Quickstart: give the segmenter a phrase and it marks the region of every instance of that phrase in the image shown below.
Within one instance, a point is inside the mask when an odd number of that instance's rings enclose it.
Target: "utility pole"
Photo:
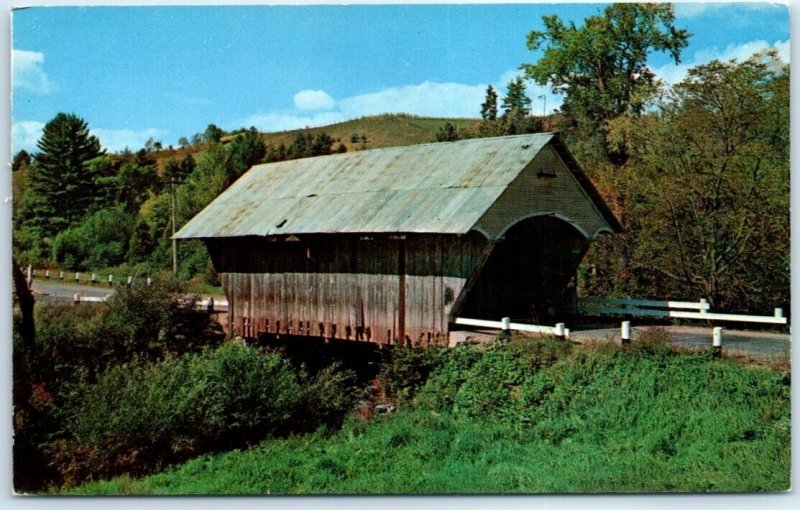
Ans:
[[[176,209],[176,205],[175,182],[173,177],[170,181],[172,200],[172,212],[171,216],[172,230],[172,244],[173,266],[173,275],[177,276],[177,241],[175,238],[176,229],[175,225]]]

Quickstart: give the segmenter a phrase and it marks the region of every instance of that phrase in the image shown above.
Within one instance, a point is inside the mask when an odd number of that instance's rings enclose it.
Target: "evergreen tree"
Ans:
[[[12,163],[12,171],[16,172],[28,166],[32,163],[32,159],[29,153],[22,148],[14,157]]]
[[[50,236],[71,225],[75,224],[91,209],[96,185],[92,174],[88,169],[89,162],[105,153],[96,137],[90,134],[87,123],[82,119],[73,114],[60,113],[44,126],[43,134],[37,145],[40,152],[36,155],[35,171],[32,172],[29,192],[38,195],[29,202],[37,204],[36,210],[28,210],[23,221],[34,228],[39,228],[43,235]]]
[[[507,86],[507,93],[503,99],[502,106],[504,112],[502,116],[506,118],[513,117],[522,117],[530,115],[531,100],[526,93],[526,87],[524,79],[520,76],[510,81]]]
[[[438,131],[436,135],[438,142],[447,142],[459,140],[459,136],[456,128],[451,122],[446,122]]]
[[[497,105],[498,95],[490,84],[486,91],[486,97],[485,101],[481,106],[481,115],[484,120],[493,121],[497,119],[498,111],[498,103]]]

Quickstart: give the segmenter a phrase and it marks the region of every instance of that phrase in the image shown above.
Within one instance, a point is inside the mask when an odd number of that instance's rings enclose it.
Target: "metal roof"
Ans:
[[[350,233],[467,233],[509,185],[556,134],[544,133],[468,140],[379,149],[293,160],[254,166],[174,235],[176,239],[303,234]]]

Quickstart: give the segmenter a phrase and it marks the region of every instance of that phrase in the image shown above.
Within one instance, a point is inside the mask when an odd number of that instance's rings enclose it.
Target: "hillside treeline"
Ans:
[[[18,263],[39,266],[57,266],[68,270],[87,271],[121,266],[134,267],[145,273],[154,274],[172,268],[171,234],[209,203],[254,164],[345,152],[346,147],[325,133],[298,133],[292,144],[268,145],[255,128],[237,130],[229,134],[211,123],[202,135],[193,135],[191,144],[183,137],[179,148],[164,148],[160,141],[149,140],[140,150],[110,154],[101,148],[101,140],[91,134],[85,121],[74,114],[60,113],[45,125],[34,155],[21,150],[14,158],[14,250]],[[216,277],[205,249],[200,242],[187,242],[180,245],[178,275],[183,281],[197,276],[212,284]]]

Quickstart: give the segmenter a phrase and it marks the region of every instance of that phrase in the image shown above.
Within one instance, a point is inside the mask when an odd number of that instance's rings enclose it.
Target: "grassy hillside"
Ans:
[[[574,346],[550,340],[517,339],[484,347],[466,346],[443,352],[404,351],[384,368],[384,381],[400,396],[396,413],[365,420],[363,414],[346,422],[341,430],[267,440],[252,449],[201,457],[168,471],[138,480],[127,477],[80,486],[74,494],[267,494],[490,493],[719,492],[780,491],[789,489],[790,460],[789,375],[776,369],[738,365],[710,354],[673,351],[657,336],[624,349],[613,345]],[[427,368],[432,370],[424,384],[407,384]]]
[[[479,123],[479,119],[460,119],[420,117],[406,114],[386,114],[382,115],[365,117],[327,126],[263,134],[264,142],[275,147],[282,143],[287,146],[291,145],[298,133],[308,133],[316,135],[324,132],[337,141],[336,146],[340,142],[346,146],[348,152],[360,150],[396,146],[403,146],[424,143],[435,142],[437,132],[447,121],[461,129],[471,128]],[[352,142],[353,136],[359,137],[358,141]],[[362,142],[361,136],[366,137],[366,142]],[[223,141],[232,138],[227,136]]]

